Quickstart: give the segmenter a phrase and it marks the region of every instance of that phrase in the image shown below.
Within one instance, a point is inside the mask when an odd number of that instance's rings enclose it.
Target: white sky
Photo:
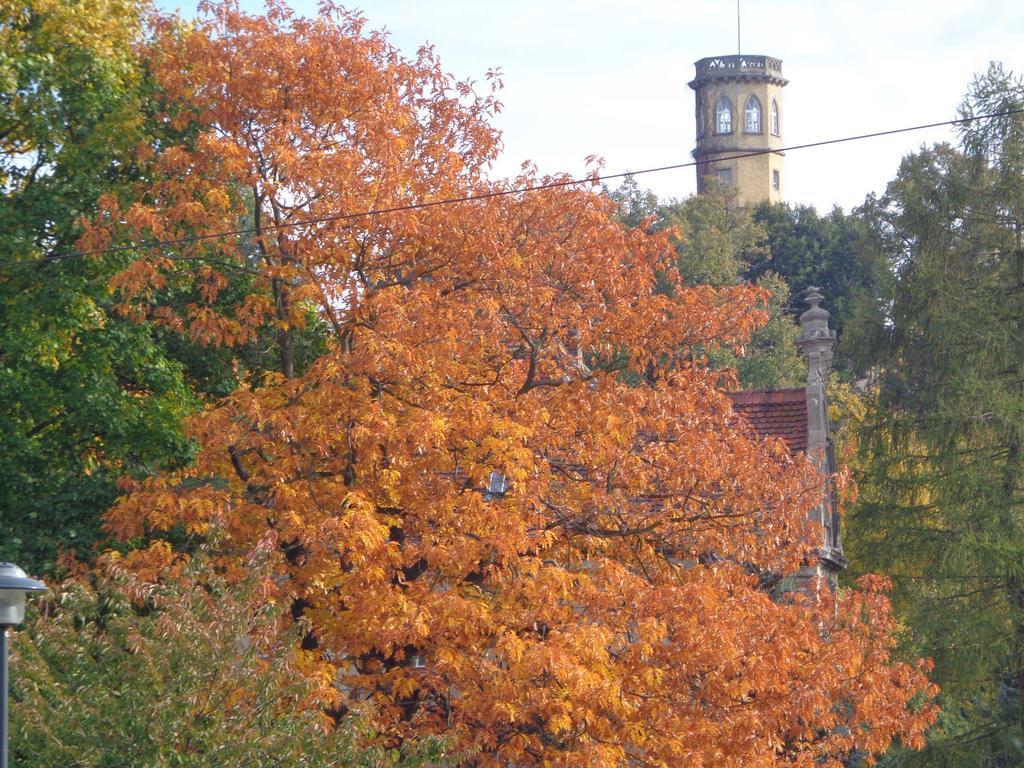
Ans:
[[[356,0],[372,27],[389,29],[394,43],[410,55],[425,41],[434,44],[446,69],[461,78],[481,79],[490,67],[504,71],[503,111],[497,120],[506,149],[494,172],[512,176],[524,160],[534,160],[542,172],[583,173],[586,155],[602,156],[610,173],[690,161],[694,140],[693,95],[686,83],[694,77],[693,62],[706,56],[736,53],[736,0],[643,0],[637,4],[594,0]],[[783,136],[786,145],[951,119],[973,74],[997,59],[1016,72],[1024,74],[1024,1],[1013,0],[742,0],[742,52],[782,58],[784,76],[791,80],[784,93]],[[823,212],[838,204],[849,210],[872,191],[882,193],[904,154],[953,134],[943,128],[788,153],[785,186],[789,202],[814,204]],[[683,197],[696,190],[693,168],[639,176],[637,182],[663,197]],[[316,0],[291,0],[296,11],[313,12]],[[260,8],[256,0],[242,0],[244,8]]]

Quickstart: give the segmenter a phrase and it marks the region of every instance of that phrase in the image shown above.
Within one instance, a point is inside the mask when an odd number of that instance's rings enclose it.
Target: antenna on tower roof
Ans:
[[[740,4],[741,0],[737,0],[736,6],[737,8],[737,55],[741,55],[741,31],[740,8]]]

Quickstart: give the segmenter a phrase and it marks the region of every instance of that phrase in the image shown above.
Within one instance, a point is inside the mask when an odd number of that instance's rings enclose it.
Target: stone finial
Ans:
[[[805,300],[811,307],[800,316],[800,334],[798,343],[808,361],[808,384],[821,384],[827,377],[833,356],[832,351],[836,341],[836,333],[829,328],[830,313],[819,305],[825,299],[818,287],[809,287],[805,294]]]

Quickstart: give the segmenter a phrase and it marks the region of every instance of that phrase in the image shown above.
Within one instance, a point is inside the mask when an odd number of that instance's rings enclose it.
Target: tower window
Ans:
[[[772,169],[772,188],[777,191],[780,190],[781,185],[780,172],[778,169]]]
[[[718,181],[727,186],[732,186],[732,168],[718,168],[715,172]]]
[[[715,123],[716,134],[728,134],[732,133],[732,116],[731,105],[728,99],[723,95],[717,103],[715,112],[716,116]]]
[[[762,133],[762,109],[760,101],[753,94],[747,98],[744,111],[745,117],[745,133]]]
[[[779,111],[777,102],[773,98],[770,109],[770,129],[772,134],[777,136],[780,135],[779,120]]]

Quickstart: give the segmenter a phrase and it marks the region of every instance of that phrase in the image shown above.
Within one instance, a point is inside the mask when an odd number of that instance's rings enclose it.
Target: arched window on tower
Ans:
[[[762,108],[760,102],[755,95],[750,95],[746,102],[744,111],[745,117],[745,133],[762,133]]]
[[[715,111],[715,132],[718,134],[728,134],[732,133],[732,116],[731,105],[728,99],[724,95],[718,100]]]
[[[777,136],[780,135],[779,120],[779,112],[778,105],[775,99],[773,98],[770,109],[770,129],[772,134]]]

